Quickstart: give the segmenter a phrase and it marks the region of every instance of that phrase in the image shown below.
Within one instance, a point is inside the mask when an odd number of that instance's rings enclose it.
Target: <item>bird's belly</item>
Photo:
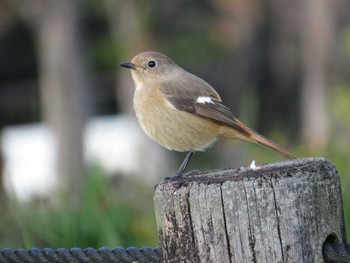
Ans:
[[[212,145],[212,144],[216,139],[216,135],[208,131],[208,127],[191,118],[189,118],[193,121],[188,121],[188,115],[186,118],[182,117],[179,120],[179,114],[177,114],[176,119],[171,118],[171,116],[163,116],[150,120],[145,119],[141,118],[140,123],[145,133],[152,139],[170,150],[181,151],[200,151]]]
[[[160,107],[152,106],[147,109],[143,108],[142,110],[135,108],[137,118],[143,130],[150,138],[170,150],[181,151],[201,151],[212,145],[217,138],[217,134],[219,129],[218,125],[215,124],[206,119],[201,118],[186,112],[174,109],[167,105],[163,105]]]

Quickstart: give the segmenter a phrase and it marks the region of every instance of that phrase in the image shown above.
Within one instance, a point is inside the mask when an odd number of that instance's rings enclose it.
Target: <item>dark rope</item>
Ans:
[[[144,247],[140,249],[133,247],[125,249],[117,247],[113,249],[103,248],[98,249],[88,248],[83,249],[77,248],[68,249],[62,248],[57,249],[47,248],[42,249],[34,248],[28,250],[24,249],[19,249],[13,250],[7,248],[0,250],[0,263],[101,263],[129,263],[133,262],[142,263],[153,263],[160,262],[160,249],[156,248]]]
[[[160,262],[160,249],[156,248],[144,247],[140,249],[133,247],[125,249],[117,247],[113,249],[103,248],[98,249],[88,248],[83,249],[77,248],[68,249],[62,248],[57,249],[47,248],[42,249],[34,248],[28,250],[24,249],[19,249],[13,250],[7,248],[0,250],[0,263],[130,263],[134,262],[141,263],[156,263]],[[340,243],[337,238],[333,236],[329,236],[323,244],[323,254],[325,262],[330,263],[350,263],[350,245],[346,244]]]

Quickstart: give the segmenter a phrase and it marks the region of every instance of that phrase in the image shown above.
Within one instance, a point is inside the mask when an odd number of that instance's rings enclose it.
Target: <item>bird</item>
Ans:
[[[229,108],[225,106],[218,92],[206,81],[188,72],[179,66],[170,58],[162,53],[151,51],[146,51],[137,55],[129,62],[120,63],[120,66],[130,69],[135,88],[133,104],[137,119],[144,133],[159,144],[172,151],[187,152],[186,156],[175,175],[180,176],[184,173],[193,153],[206,150],[218,139],[236,139],[249,142],[253,142],[277,152],[289,159],[296,159],[293,155],[276,144],[248,127],[233,115]]]

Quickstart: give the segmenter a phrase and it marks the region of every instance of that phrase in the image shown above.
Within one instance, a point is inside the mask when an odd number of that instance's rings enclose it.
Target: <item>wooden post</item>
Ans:
[[[323,158],[309,158],[258,166],[254,169],[247,167],[236,169],[228,169],[197,173],[175,178],[167,178],[156,186],[154,198],[160,244],[163,262],[262,262],[267,263],[276,262],[324,262],[322,252],[322,246],[327,237],[331,235],[338,238],[341,242],[345,242],[345,231],[339,177],[335,167],[330,161]]]

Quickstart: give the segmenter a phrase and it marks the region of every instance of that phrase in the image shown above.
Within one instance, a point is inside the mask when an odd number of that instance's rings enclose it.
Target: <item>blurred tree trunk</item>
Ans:
[[[256,46],[260,53],[256,60],[259,67],[258,73],[259,82],[258,91],[260,96],[258,106],[258,130],[264,134],[276,130],[281,130],[281,133],[291,137],[298,131],[298,113],[297,108],[298,96],[299,66],[298,59],[295,55],[298,51],[298,31],[296,25],[299,17],[298,13],[299,9],[295,3],[288,0],[269,0],[264,2],[264,17],[263,22],[260,28],[260,43]]]
[[[149,9],[148,5],[139,1],[129,0],[105,0],[107,13],[111,28],[111,32],[114,40],[119,49],[128,61],[139,52],[146,51],[151,47],[151,39],[147,21],[143,21],[145,17],[149,17]],[[133,113],[133,106],[132,102],[134,91],[133,87],[134,85],[130,76],[130,72],[126,70],[117,70],[116,82],[117,90],[117,99],[121,112],[130,114]]]
[[[256,62],[257,48],[259,44],[256,39],[258,28],[261,22],[262,14],[262,7],[260,1],[250,0],[246,1],[236,0],[218,0],[220,1],[211,0],[212,4],[217,14],[215,22],[214,28],[218,38],[222,38],[221,41],[230,52],[231,55],[225,56],[221,63],[222,65],[215,74],[219,76],[217,87],[223,87],[220,93],[225,99],[226,103],[230,105],[230,109],[236,114],[241,108],[242,93],[253,86],[257,86],[257,78],[251,78],[252,74],[256,69]],[[215,72],[215,66],[211,71]]]
[[[231,94],[227,94],[223,97],[236,98],[232,105],[238,105],[242,102],[241,95],[253,90],[257,97],[253,105],[249,105],[249,117],[256,117],[255,129],[263,133],[267,133],[274,129],[286,126],[286,130],[297,129],[295,119],[297,115],[292,109],[295,103],[291,98],[297,100],[296,77],[297,60],[293,55],[297,47],[297,41],[294,17],[297,10],[289,0],[274,0],[260,1],[250,0],[246,1],[234,0],[230,1],[221,0],[219,1],[212,1],[219,13],[218,23],[218,31],[227,38],[225,43],[231,43],[231,47],[235,54],[231,63],[227,68],[231,68],[236,72],[234,81],[235,87],[228,89]],[[287,57],[283,54],[291,53]],[[254,109],[257,113],[251,113]]]
[[[123,56],[122,61],[116,61],[117,70],[116,71],[116,95],[119,108],[121,113],[128,114],[131,118],[135,119],[135,114],[133,108],[133,104],[134,84],[129,70],[122,69],[117,65],[123,61],[129,61],[137,54],[144,51],[152,50],[156,51],[153,44],[152,35],[148,19],[152,19],[151,10],[151,3],[146,1],[124,0],[105,0],[109,20],[111,29],[111,33],[117,48],[122,52],[119,53]],[[153,142],[144,134],[144,142],[140,151],[147,153],[147,159],[153,166],[156,175],[162,175],[169,168],[171,161],[169,151]]]
[[[326,0],[299,0],[302,25],[300,27],[303,77],[301,93],[301,134],[304,145],[315,149],[322,150],[326,145],[328,138],[328,133],[326,119],[327,110],[326,109],[326,97],[328,81],[328,74],[329,58],[332,53],[331,44],[334,32],[333,23],[332,1]]]
[[[83,177],[85,172],[83,158],[83,130],[87,115],[87,96],[88,92],[87,73],[84,64],[82,48],[79,37],[77,22],[78,13],[77,8],[78,1],[73,0],[50,0],[46,1],[31,1],[28,3],[25,1],[19,1],[19,6],[22,12],[32,23],[37,34],[37,48],[39,63],[39,79],[43,116],[52,130],[56,140],[57,162],[57,179],[60,184],[60,190],[64,190],[67,197],[77,204],[79,200],[81,191],[81,186],[84,181]]]

